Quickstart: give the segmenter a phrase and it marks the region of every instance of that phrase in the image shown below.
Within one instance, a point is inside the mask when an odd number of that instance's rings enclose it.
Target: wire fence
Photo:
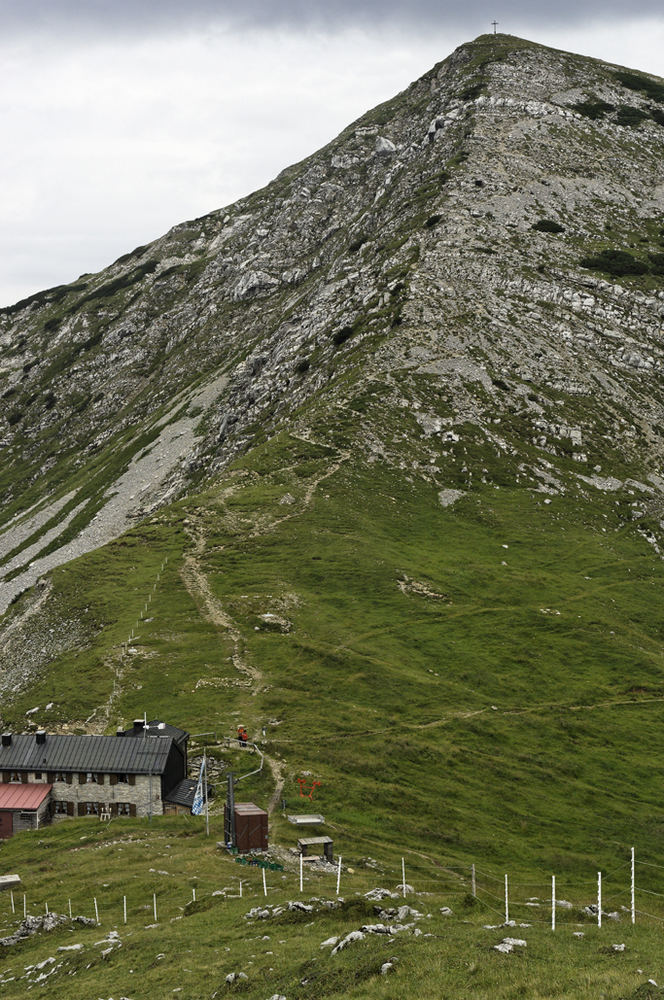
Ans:
[[[440,865],[402,860],[401,868],[377,864],[362,870],[344,867],[341,859],[313,872],[303,858],[293,860],[294,868],[267,862],[256,854],[225,867],[221,882],[196,877],[196,887],[165,883],[174,877],[166,872],[158,872],[154,883],[133,890],[125,886],[102,884],[92,891],[89,887],[59,886],[48,899],[37,899],[18,885],[3,895],[0,904],[0,917],[16,920],[55,912],[72,917],[83,916],[107,927],[139,922],[146,926],[179,919],[194,908],[209,908],[231,900],[246,899],[254,906],[289,896],[295,902],[314,897],[347,897],[354,894],[385,900],[385,906],[402,905],[416,897],[437,896],[439,901],[478,907],[478,914],[486,910],[495,923],[520,926],[547,925],[554,929],[558,923],[598,923],[620,919],[634,923],[646,920],[664,924],[664,892],[653,886],[653,868],[664,872],[664,866],[636,859],[635,854],[608,873],[597,872],[597,878],[551,877],[518,879],[509,873],[496,874],[483,866]],[[654,875],[664,883],[664,875]]]

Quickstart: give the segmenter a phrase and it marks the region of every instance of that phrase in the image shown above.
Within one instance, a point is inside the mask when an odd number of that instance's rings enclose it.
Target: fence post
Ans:
[[[24,892],[23,897],[23,909],[24,919],[27,915],[27,902],[26,895]]]
[[[156,924],[158,922],[157,909],[156,893],[153,893],[153,906],[154,920]]]
[[[196,902],[196,889],[194,886],[192,889],[192,902]]]
[[[45,912],[47,916],[49,913],[48,903],[46,901],[45,904]]]
[[[97,898],[93,896],[94,901],[95,919],[98,926],[99,923],[99,916],[98,911]]]
[[[506,873],[504,877],[505,883],[505,924],[509,923],[509,903],[508,880],[508,874]]]
[[[263,886],[264,896],[267,896],[266,877],[265,869],[263,867],[262,872],[262,876]]]
[[[300,853],[299,868],[299,890],[301,895],[303,892],[303,857]]]
[[[556,896],[555,875],[552,875],[552,887],[551,892],[552,908],[551,921],[552,931],[555,931],[556,925]]]
[[[635,925],[635,849],[633,846],[631,849],[631,923]]]
[[[476,873],[475,864],[473,863],[471,867],[471,888],[472,896],[476,898],[477,893],[476,890]]]
[[[405,866],[405,860],[402,856],[402,887],[403,897],[406,898],[406,889]]]
[[[69,917],[71,921],[73,919],[72,914],[71,900],[69,897],[68,901],[68,905]]]
[[[126,926],[127,920],[127,904],[126,895],[124,895],[123,898],[123,921]]]
[[[601,870],[598,874],[597,902],[598,916],[598,926],[600,929],[602,924],[601,917],[602,885],[602,877]]]
[[[242,898],[243,896],[243,882],[240,878],[239,883],[239,897]]]
[[[342,858],[340,854],[338,860],[337,879],[336,890],[336,894],[338,898],[340,891],[341,864]]]
[[[15,914],[15,905],[13,893],[13,890],[10,891],[11,906],[12,914]]]

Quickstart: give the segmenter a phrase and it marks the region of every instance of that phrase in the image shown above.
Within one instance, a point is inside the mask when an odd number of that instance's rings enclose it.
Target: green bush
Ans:
[[[629,89],[646,95],[650,98],[660,103],[664,103],[664,84],[639,74],[625,71],[616,72],[615,76],[623,86]]]
[[[635,127],[641,124],[641,122],[650,117],[648,112],[634,106],[624,105],[619,108],[617,113],[616,120],[617,124],[628,127]]]
[[[10,426],[13,426],[19,422],[23,417],[22,411],[18,409],[14,409],[8,414],[7,419]]]
[[[580,114],[593,120],[601,119],[606,114],[615,110],[615,106],[607,102],[601,101],[589,101],[573,104],[572,108]]]
[[[648,256],[650,263],[650,270],[657,275],[664,275],[664,253],[649,253]]]
[[[553,233],[560,233],[564,232],[564,227],[553,220],[547,219],[541,219],[532,226],[533,230],[542,232]]]
[[[348,340],[353,334],[354,330],[353,326],[345,325],[334,333],[332,339],[335,345],[339,346]]]
[[[649,269],[648,265],[634,257],[627,251],[607,249],[595,255],[583,258],[580,262],[580,266],[589,269],[603,271],[614,276],[639,275],[648,273]]]

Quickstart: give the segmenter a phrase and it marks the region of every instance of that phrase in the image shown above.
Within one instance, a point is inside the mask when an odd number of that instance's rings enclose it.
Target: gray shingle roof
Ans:
[[[163,772],[173,742],[170,736],[150,736],[131,738],[114,736],[76,735],[47,735],[44,743],[37,743],[34,734],[12,735],[11,746],[0,746],[0,770],[57,771],[149,774],[158,775]]]
[[[197,785],[197,780],[186,778],[182,780],[164,796],[164,800],[172,803],[191,808],[193,804],[194,797]]]

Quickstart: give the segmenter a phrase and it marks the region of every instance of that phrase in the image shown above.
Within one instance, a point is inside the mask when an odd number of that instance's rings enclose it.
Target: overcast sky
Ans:
[[[495,16],[502,32],[664,75],[664,10],[660,2],[642,0],[636,5],[600,0],[550,3],[425,0],[107,0],[0,0],[0,135],[0,305],[7,305],[39,289],[75,279],[82,272],[99,270],[121,254],[162,234],[174,224],[226,205],[268,182],[283,168],[314,151],[367,110],[397,93],[463,42],[489,30]]]

